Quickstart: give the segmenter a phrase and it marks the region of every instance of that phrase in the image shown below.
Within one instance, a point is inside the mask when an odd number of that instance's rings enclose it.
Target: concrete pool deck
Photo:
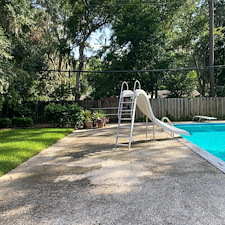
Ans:
[[[150,141],[145,140],[145,124],[136,124],[134,130],[134,142],[130,151],[125,148],[114,150],[116,125],[110,125],[102,129],[76,131],[61,140],[9,173],[0,178],[0,225],[32,225],[36,224],[57,225],[67,224],[84,225],[143,225],[161,225],[174,224],[178,225],[207,224],[220,225],[225,223],[225,174],[209,163],[183,144],[158,128],[156,134],[156,141],[151,140],[153,133],[149,132]]]

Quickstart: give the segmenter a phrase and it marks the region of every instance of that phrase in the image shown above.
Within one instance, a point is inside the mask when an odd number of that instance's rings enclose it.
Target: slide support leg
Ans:
[[[148,137],[148,117],[146,117],[146,140]]]
[[[153,140],[155,140],[155,125],[153,121]]]

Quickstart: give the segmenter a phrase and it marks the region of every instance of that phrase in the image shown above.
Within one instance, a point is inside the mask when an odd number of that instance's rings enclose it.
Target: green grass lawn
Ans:
[[[38,153],[47,147],[51,145],[73,131],[73,129],[67,128],[43,128],[37,129],[18,129],[0,130],[0,176],[1,176],[8,172]]]

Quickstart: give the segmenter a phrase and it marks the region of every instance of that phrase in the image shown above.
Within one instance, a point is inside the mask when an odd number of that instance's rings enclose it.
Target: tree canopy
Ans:
[[[92,96],[96,98],[118,95],[121,83],[124,79],[132,84],[138,78],[142,83],[143,88],[156,97],[158,89],[167,89],[171,91],[171,96],[181,97],[189,95],[190,89],[197,89],[203,97],[209,93],[209,28],[208,1],[204,0],[162,1],[128,0],[97,0],[33,0],[11,1],[1,0],[0,5],[0,102],[0,109],[3,104],[15,105],[25,101],[34,100],[53,100],[74,99],[78,101],[81,94],[88,90],[92,92]],[[224,11],[225,4],[224,0],[215,0],[215,65],[224,65],[225,57],[224,44],[225,40],[224,33],[225,20]],[[111,37],[98,51],[91,54],[91,37],[97,31],[105,30],[106,26],[110,31]],[[224,76],[225,70],[224,66],[215,69],[216,91],[218,96],[225,96],[225,80]],[[85,70],[96,71],[93,73],[84,74]],[[190,70],[177,70],[180,68],[190,68]],[[106,38],[102,34],[102,39]]]

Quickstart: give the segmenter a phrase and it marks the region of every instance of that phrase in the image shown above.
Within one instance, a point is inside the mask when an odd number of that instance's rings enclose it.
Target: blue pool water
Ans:
[[[201,124],[190,124],[174,125],[178,128],[183,129],[187,131],[192,135],[188,136],[181,136],[186,139],[200,147],[217,157],[224,161],[225,161],[225,123],[203,123]]]

